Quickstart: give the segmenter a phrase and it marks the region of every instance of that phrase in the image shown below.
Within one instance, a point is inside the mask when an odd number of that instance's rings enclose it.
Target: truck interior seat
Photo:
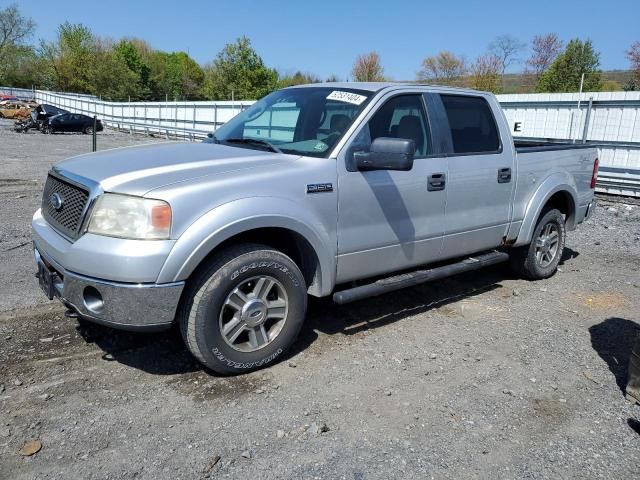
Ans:
[[[330,124],[330,132],[339,132],[341,133],[345,131],[351,119],[347,115],[341,114],[336,114],[331,117]]]
[[[415,141],[416,153],[418,155],[424,155],[425,153],[424,149],[425,141],[424,135],[420,118],[415,115],[404,115],[401,119],[398,125],[396,138],[412,139]]]

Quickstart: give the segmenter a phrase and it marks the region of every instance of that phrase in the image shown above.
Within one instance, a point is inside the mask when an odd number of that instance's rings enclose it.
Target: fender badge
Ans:
[[[307,187],[307,192],[308,194],[313,193],[320,193],[331,192],[333,191],[333,187],[332,183],[321,183],[319,184],[308,184]]]

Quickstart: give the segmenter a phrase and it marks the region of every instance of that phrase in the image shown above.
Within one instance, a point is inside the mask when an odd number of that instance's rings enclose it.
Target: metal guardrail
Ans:
[[[596,192],[633,197],[640,197],[640,170],[630,171],[606,167],[602,167],[599,172],[596,187]]]
[[[180,138],[192,141],[206,138],[213,130],[206,130],[187,128],[160,126],[156,124],[149,124],[116,120],[103,120],[103,125],[121,132],[126,132],[132,134],[142,134],[147,136],[156,134],[161,135],[168,139],[171,138]]]
[[[137,131],[142,131],[146,128],[154,127],[175,132],[183,131],[182,137],[188,138],[187,132],[192,131],[195,135],[200,131],[212,132],[231,118],[254,103],[254,101],[198,101],[188,102],[184,101],[166,102],[108,102],[95,97],[70,94],[62,94],[45,91],[36,90],[36,99],[42,103],[47,103],[77,113],[85,114],[90,116],[97,115],[106,125],[119,124],[125,124]],[[136,124],[141,128],[133,128]]]

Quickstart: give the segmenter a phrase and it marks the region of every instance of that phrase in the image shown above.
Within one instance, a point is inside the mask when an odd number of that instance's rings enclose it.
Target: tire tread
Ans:
[[[546,207],[542,210],[533,233],[532,243],[510,249],[510,264],[512,269],[519,275],[529,280],[538,280],[547,278],[555,273],[557,266],[549,273],[542,274],[537,267],[535,259],[535,249],[532,248],[538,228],[545,217],[551,212],[558,216],[562,217],[562,213],[558,210],[552,207]],[[564,244],[566,236],[566,232],[563,219],[562,224],[562,249],[564,249]]]
[[[214,275],[227,264],[241,256],[258,251],[267,252],[285,256],[295,265],[295,262],[283,253],[269,246],[255,243],[247,243],[227,248],[212,258],[208,265],[196,272],[195,276],[188,282],[186,291],[178,310],[178,322],[180,331],[184,341],[191,352],[198,361],[205,365],[209,364],[203,352],[203,346],[198,342],[195,319],[200,302],[210,282],[215,280]],[[218,368],[213,369],[219,373],[239,373],[221,363]]]

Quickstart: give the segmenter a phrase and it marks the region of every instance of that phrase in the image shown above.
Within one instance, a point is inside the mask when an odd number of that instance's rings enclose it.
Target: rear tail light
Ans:
[[[593,189],[596,187],[597,178],[599,167],[599,160],[597,157],[594,162],[593,171],[591,181],[590,188]]]

